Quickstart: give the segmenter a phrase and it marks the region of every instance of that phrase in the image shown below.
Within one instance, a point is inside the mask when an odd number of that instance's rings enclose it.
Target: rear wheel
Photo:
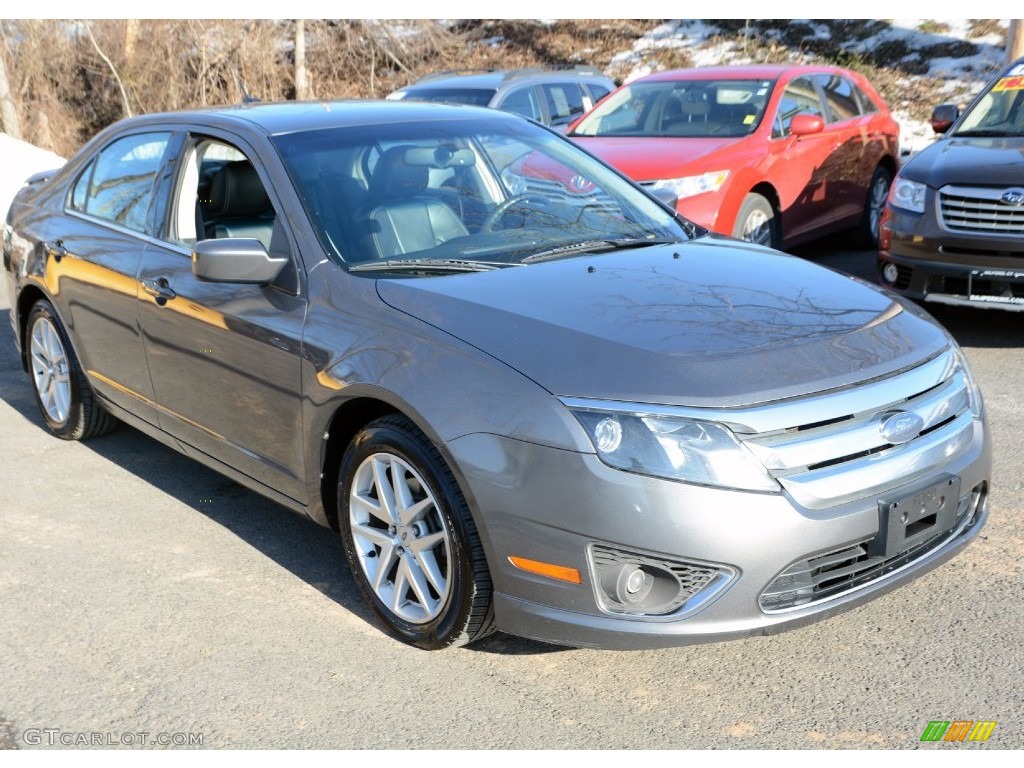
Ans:
[[[879,166],[874,172],[869,186],[862,220],[859,226],[860,238],[865,247],[874,249],[878,247],[880,236],[880,225],[892,181],[892,175],[886,168]]]
[[[491,582],[479,536],[454,477],[435,446],[408,419],[394,414],[374,421],[358,433],[344,454],[339,474],[340,526],[344,549],[355,580],[374,611],[396,637],[412,645],[430,650],[468,644],[492,632]]]
[[[746,196],[741,206],[734,225],[733,236],[739,239],[774,248],[779,248],[781,240],[779,232],[779,222],[774,210],[768,200],[760,194],[752,192]]]
[[[35,400],[49,431],[56,436],[68,440],[80,440],[108,432],[117,425],[117,420],[102,408],[92,390],[69,341],[65,330],[52,305],[47,300],[40,300],[30,310],[26,330],[26,343]]]

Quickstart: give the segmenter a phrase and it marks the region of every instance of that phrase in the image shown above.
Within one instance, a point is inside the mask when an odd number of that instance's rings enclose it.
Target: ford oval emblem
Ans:
[[[1008,189],[1001,195],[1002,202],[1011,205],[1018,206],[1024,203],[1024,189],[1014,188]]]
[[[917,437],[924,427],[924,420],[915,413],[907,412],[898,412],[886,417],[880,428],[880,435],[889,443],[895,445],[905,443]]]

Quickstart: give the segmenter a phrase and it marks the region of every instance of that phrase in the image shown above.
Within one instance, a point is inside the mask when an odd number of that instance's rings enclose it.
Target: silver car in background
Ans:
[[[354,579],[388,632],[428,650],[464,644],[499,630],[561,644],[623,648],[670,646],[768,633],[804,624],[871,599],[951,558],[979,533],[987,514],[990,450],[981,397],[956,342],[921,310],[890,293],[767,248],[708,234],[551,130],[499,111],[429,104],[389,102],[265,105],[136,117],[106,129],[58,172],[36,176],[17,196],[5,227],[3,253],[14,335],[46,428],[65,440],[96,436],[122,420],[340,534]]]

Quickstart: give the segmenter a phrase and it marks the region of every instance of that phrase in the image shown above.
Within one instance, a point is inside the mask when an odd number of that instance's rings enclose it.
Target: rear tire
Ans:
[[[81,367],[65,330],[51,303],[41,299],[32,307],[27,320],[25,339],[26,353],[36,402],[47,428],[53,435],[66,440],[82,440],[109,432],[117,426],[117,420],[100,405]]]
[[[781,244],[781,238],[779,221],[774,209],[765,197],[757,193],[751,192],[745,198],[741,206],[734,225],[733,236],[739,239],[777,249]]]
[[[880,224],[892,182],[892,175],[886,168],[879,166],[874,172],[868,189],[863,216],[859,226],[859,237],[865,248],[877,249],[880,237]]]
[[[338,503],[341,539],[354,578],[368,603],[393,635],[404,642],[423,649],[433,650],[466,645],[494,631],[491,581],[480,538],[465,501],[451,471],[432,442],[405,416],[391,415],[372,421],[357,434],[343,456],[339,472]]]

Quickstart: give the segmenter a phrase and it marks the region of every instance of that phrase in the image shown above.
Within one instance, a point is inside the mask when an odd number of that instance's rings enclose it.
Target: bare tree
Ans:
[[[22,135],[17,108],[12,96],[2,49],[0,51],[0,129],[15,138],[21,139]]]
[[[1006,53],[1008,61],[1013,61],[1024,56],[1024,23],[1020,20],[1010,20],[1007,39],[1007,46]]]
[[[307,100],[312,96],[307,72],[305,54],[306,50],[305,41],[305,23],[303,19],[298,19],[295,23],[294,57],[295,75],[295,99],[300,100]]]
[[[103,60],[109,68],[119,88],[122,100],[123,111],[125,116],[129,117],[133,116],[127,93],[120,76],[113,63],[100,47],[96,40],[88,23],[83,20],[81,23],[84,27],[90,41],[98,54]]]

